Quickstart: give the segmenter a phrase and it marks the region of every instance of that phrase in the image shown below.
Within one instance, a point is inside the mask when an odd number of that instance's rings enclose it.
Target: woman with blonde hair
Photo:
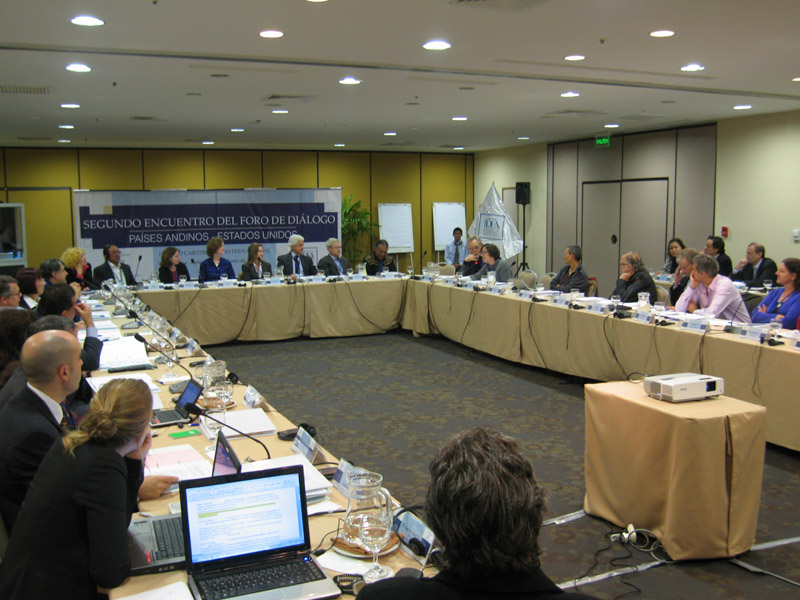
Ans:
[[[130,567],[127,529],[136,505],[137,490],[142,479],[143,462],[152,444],[149,423],[152,413],[152,395],[143,381],[116,378],[99,390],[79,428],[54,444],[44,458],[29,488],[21,511],[15,523],[6,553],[0,566],[0,597],[6,599],[57,598],[67,600],[101,599],[111,588],[121,585],[129,575]]]
[[[87,262],[87,258],[85,252],[82,248],[74,247],[69,247],[62,253],[61,260],[67,272],[67,283],[78,283],[82,289],[90,288],[97,289],[97,286],[92,277],[92,270],[91,265]]]

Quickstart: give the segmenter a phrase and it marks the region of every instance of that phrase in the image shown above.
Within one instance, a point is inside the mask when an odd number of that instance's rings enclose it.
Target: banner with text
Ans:
[[[315,263],[326,254],[325,241],[331,237],[340,238],[341,188],[326,189],[278,189],[205,191],[95,192],[74,192],[74,212],[76,245],[84,249],[91,264],[96,267],[104,262],[102,248],[109,244],[116,244],[122,252],[123,261],[131,265],[139,282],[158,270],[163,249],[169,245],[181,250],[181,261],[187,265],[192,279],[196,279],[200,262],[206,259],[206,243],[213,237],[221,237],[225,242],[225,257],[232,262],[237,274],[247,259],[247,247],[254,242],[264,245],[264,259],[275,269],[277,256],[289,252],[288,241],[291,235],[298,234],[305,238],[304,253],[312,257]]]

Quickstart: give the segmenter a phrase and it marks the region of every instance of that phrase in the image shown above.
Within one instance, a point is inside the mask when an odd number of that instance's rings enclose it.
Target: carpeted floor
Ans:
[[[384,474],[386,488],[405,505],[422,504],[428,480],[427,463],[440,442],[450,435],[477,425],[492,425],[519,439],[540,480],[549,492],[550,518],[582,509],[584,436],[583,382],[477,353],[439,337],[414,337],[405,331],[385,335],[330,339],[297,339],[284,342],[227,344],[209,349],[216,358],[227,361],[229,369],[259,389],[273,406],[295,422],[308,422],[317,428],[320,440],[331,453]],[[691,599],[799,598],[800,588],[768,576],[751,573],[722,559],[663,565],[653,569],[582,586],[580,591],[609,599],[634,591],[625,581],[641,589],[640,598]],[[756,543],[800,536],[800,454],[768,446]],[[590,516],[542,529],[543,569],[558,583],[584,575],[593,565],[595,553],[608,545],[605,535],[616,527]],[[741,556],[746,561],[800,583],[800,542]],[[639,552],[629,557],[625,549],[616,544],[600,554],[591,575],[653,561],[651,555]]]

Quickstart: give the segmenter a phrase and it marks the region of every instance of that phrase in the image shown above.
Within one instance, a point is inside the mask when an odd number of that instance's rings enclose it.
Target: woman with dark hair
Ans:
[[[26,267],[20,269],[16,272],[15,277],[17,279],[22,298],[21,302],[29,309],[35,309],[38,304],[39,299],[45,288],[45,281],[43,275],[40,270],[33,267]]]
[[[99,390],[79,428],[54,444],[45,456],[28,490],[24,503],[14,526],[6,553],[0,566],[0,597],[9,600],[56,598],[60,600],[94,600],[123,583],[129,575],[130,565],[127,530],[132,512],[136,510],[136,496],[142,477],[143,462],[152,444],[149,423],[152,413],[152,396],[145,382],[129,379],[115,379]]]
[[[752,323],[768,323],[774,319],[780,320],[782,329],[798,329],[798,321],[800,317],[800,259],[794,258],[786,258],[780,263],[777,273],[777,288],[770,291],[752,313]]]
[[[30,310],[0,310],[0,388],[5,385],[8,379],[20,364],[20,351],[25,340],[27,327],[38,319],[38,315]]]
[[[497,282],[508,282],[513,276],[513,271],[509,261],[500,259],[500,249],[494,244],[490,243],[483,246],[480,252],[480,255],[484,265],[475,273],[469,277],[474,280],[479,280],[490,272],[495,272],[495,277]]]
[[[620,274],[614,290],[611,295],[620,295],[622,302],[633,302],[638,300],[638,293],[648,291],[651,305],[657,300],[657,293],[655,284],[652,278],[645,268],[640,255],[635,252],[628,252],[622,255],[620,262]]]
[[[539,538],[545,507],[545,493],[536,480],[531,464],[522,454],[516,440],[490,428],[476,428],[448,440],[435,454],[429,466],[431,481],[425,504],[427,522],[441,544],[445,567],[434,578],[389,578],[364,586],[356,600],[406,600],[474,600],[492,598],[538,600],[553,599],[572,600],[592,598],[578,593],[565,593],[541,571]]]
[[[662,273],[673,274],[678,266],[678,256],[681,251],[685,249],[685,245],[680,238],[672,238],[668,243],[668,256],[664,265]]]
[[[209,258],[205,259],[200,265],[198,281],[201,283],[209,281],[219,281],[225,274],[227,279],[235,279],[236,277],[234,270],[230,261],[222,257],[225,252],[225,244],[223,239],[219,237],[212,237],[207,244],[206,251]]]
[[[249,281],[268,277],[272,270],[270,263],[263,260],[264,253],[263,246],[256,242],[249,244],[248,251],[248,259],[242,266],[242,272],[239,278],[244,281]]]
[[[167,284],[174,284],[179,282],[181,275],[185,277],[187,281],[190,279],[188,269],[180,260],[180,249],[170,246],[162,251],[159,269],[158,273],[160,282]]]

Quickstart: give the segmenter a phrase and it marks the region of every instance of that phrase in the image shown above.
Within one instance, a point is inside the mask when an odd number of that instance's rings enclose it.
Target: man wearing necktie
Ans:
[[[459,226],[453,229],[453,241],[447,244],[445,251],[445,261],[453,266],[457,271],[461,266],[461,261],[465,254],[465,246],[462,239],[463,231]]]
[[[335,238],[329,238],[325,244],[329,254],[321,259],[316,267],[327,277],[336,276],[342,276],[346,275],[347,271],[350,267],[350,262],[346,257],[342,256],[342,249],[339,240]]]
[[[283,274],[293,280],[303,276],[311,276],[316,274],[317,270],[313,263],[312,258],[303,254],[304,244],[304,238],[298,234],[294,234],[289,238],[290,253],[279,256],[277,260],[277,267],[283,267]]]

